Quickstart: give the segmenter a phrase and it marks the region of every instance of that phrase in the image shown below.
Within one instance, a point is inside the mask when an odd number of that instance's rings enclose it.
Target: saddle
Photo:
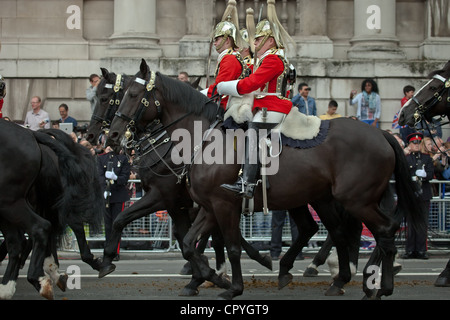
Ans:
[[[329,120],[322,120],[315,116],[308,116],[298,111],[294,106],[281,123],[270,131],[280,133],[282,138],[282,144],[297,148],[308,148],[316,146],[322,143],[326,137],[329,125]],[[226,129],[246,129],[246,123],[251,122],[253,118],[252,108],[253,106],[253,95],[249,94],[241,97],[230,96],[225,114],[223,127]]]

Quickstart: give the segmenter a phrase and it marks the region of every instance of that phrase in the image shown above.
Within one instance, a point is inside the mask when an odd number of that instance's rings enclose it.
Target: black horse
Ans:
[[[4,235],[9,257],[8,266],[2,281],[1,294],[3,298],[11,298],[14,292],[19,269],[23,264],[29,253],[31,244],[33,251],[28,272],[28,280],[40,293],[44,297],[51,299],[53,295],[52,281],[57,283],[60,288],[64,290],[67,277],[59,275],[56,250],[57,246],[57,239],[66,224],[73,225],[79,222],[82,217],[93,216],[98,212],[99,207],[94,200],[96,186],[90,177],[91,171],[85,171],[85,161],[76,157],[64,144],[44,133],[30,131],[10,122],[1,120],[0,125],[0,135],[4,144],[3,152],[1,158],[2,167],[7,171],[1,176],[0,216],[0,227]],[[26,241],[23,233],[29,234],[30,240]],[[74,144],[68,135],[63,133],[70,142]]]
[[[311,203],[327,228],[339,254],[339,275],[333,284],[341,288],[351,278],[348,260],[347,241],[337,228],[341,220],[335,212],[334,201],[341,203],[349,213],[365,223],[377,241],[377,246],[364,270],[363,290],[369,298],[393,294],[392,264],[396,251],[394,238],[400,222],[399,216],[394,218],[382,212],[379,207],[379,202],[386,190],[391,176],[395,174],[399,208],[398,213],[411,215],[412,220],[417,228],[424,228],[423,212],[415,194],[414,186],[410,179],[405,157],[397,141],[390,134],[350,119],[338,119],[329,122],[328,135],[320,145],[307,149],[298,149],[285,146],[279,158],[278,174],[267,177],[270,187],[267,191],[268,203],[272,209],[288,209],[293,217],[308,217],[304,212],[307,203]],[[221,122],[217,118],[217,106],[197,92],[159,73],[149,72],[146,67],[141,69],[141,83],[135,82],[130,86],[117,114],[123,116],[114,118],[109,137],[118,142],[131,123],[145,124],[159,119],[169,133],[187,133],[180,149],[185,153],[195,150],[195,156],[183,154],[184,159],[188,158],[189,170],[188,175],[190,196],[209,214],[213,214],[220,227],[226,243],[228,255],[232,268],[232,286],[219,297],[230,299],[243,293],[243,281],[240,266],[239,224],[242,201],[231,196],[219,186],[223,183],[233,183],[240,168],[236,158],[236,152],[225,148],[230,141],[221,129],[216,130]],[[368,269],[369,265],[378,265],[382,262],[381,288],[377,291],[368,283],[370,275]],[[195,161],[197,156],[206,150],[212,153],[212,147],[223,148],[216,162]],[[192,250],[192,241],[203,226],[196,221],[185,238],[186,250]],[[260,187],[255,194],[256,208],[262,208],[262,195]],[[235,161],[230,165],[225,151],[230,151]],[[303,221],[295,221],[298,227]],[[196,256],[197,264],[202,264]],[[214,140],[207,134],[214,135]]]
[[[430,80],[419,90],[415,94],[403,107],[400,114],[399,123],[401,125],[407,125],[414,128],[417,124],[421,124],[423,128],[428,128],[427,122],[430,122],[434,116],[438,116],[447,117],[450,121],[450,62],[449,60],[442,69],[435,70],[429,74]],[[450,259],[445,268],[438,277],[435,282],[435,286],[442,287],[446,287],[450,286]]]
[[[184,168],[174,166],[169,157],[171,149],[173,145],[165,132],[158,132],[158,125],[154,124],[147,128],[139,127],[130,134],[141,138],[129,147],[136,149],[135,167],[139,169],[139,174],[143,188],[145,192],[144,196],[130,207],[121,212],[113,224],[111,239],[105,246],[104,255],[99,277],[103,277],[116,269],[112,261],[116,254],[116,249],[123,230],[130,222],[160,210],[167,210],[174,223],[176,237],[180,244],[192,223],[192,216],[197,214],[198,209],[193,208],[193,203],[186,190],[184,179],[179,181],[178,174]],[[109,124],[122,97],[113,100],[112,96],[118,94],[111,91],[108,85],[117,83],[117,75],[102,68],[103,77],[98,90],[100,96],[99,103],[96,107],[88,131],[92,134],[91,139],[96,140],[99,132],[109,130]],[[224,247],[220,233],[213,232],[213,243],[216,254],[216,268],[220,269],[225,262]],[[270,256],[263,256],[242,238],[243,245],[250,257],[259,262],[271,270],[272,266]],[[183,289],[181,295],[191,295],[196,294],[198,285],[202,283],[204,279],[196,279]],[[121,80],[124,84],[123,89],[125,90],[134,77],[122,75]],[[222,280],[216,280],[220,286],[229,286]],[[201,244],[206,245],[205,239],[210,235],[205,235]]]

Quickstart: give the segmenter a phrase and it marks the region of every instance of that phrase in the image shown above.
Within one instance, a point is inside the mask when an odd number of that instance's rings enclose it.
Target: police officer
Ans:
[[[258,61],[252,74],[244,79],[222,82],[217,85],[218,93],[235,96],[254,93],[253,113],[255,114],[252,120],[248,125],[249,131],[254,130],[256,134],[249,133],[246,140],[245,153],[245,158],[242,175],[234,184],[223,184],[222,187],[245,198],[253,198],[259,166],[255,161],[250,161],[257,151],[259,138],[258,133],[261,128],[269,128],[263,122],[262,108],[267,110],[267,118],[264,122],[277,126],[292,109],[292,102],[286,98],[286,92],[282,92],[284,79],[290,70],[284,51],[286,41],[292,41],[276,17],[275,0],[269,0],[267,9],[269,19],[265,19],[257,23],[254,42],[256,54]]]
[[[419,193],[426,209],[427,215],[426,221],[428,221],[428,217],[430,202],[431,197],[432,199],[432,189],[429,181],[434,177],[434,168],[432,158],[427,154],[421,152],[421,146],[423,138],[423,134],[418,131],[407,136],[408,147],[411,152],[406,156],[409,166],[412,179],[417,182],[420,187]],[[427,238],[427,231],[423,234],[417,232],[412,228],[408,228],[407,232],[407,236],[405,249],[405,253],[402,258],[407,259],[411,259],[415,258],[420,259],[428,259],[426,242]]]
[[[97,163],[98,167],[98,171],[103,192],[106,203],[106,210],[104,219],[105,227],[105,235],[106,243],[110,242],[109,241],[112,230],[112,225],[117,216],[124,208],[124,203],[130,199],[129,191],[126,187],[129,179],[131,167],[127,157],[119,152],[115,152],[109,145],[103,154],[99,155]],[[120,243],[116,253],[119,254]]]

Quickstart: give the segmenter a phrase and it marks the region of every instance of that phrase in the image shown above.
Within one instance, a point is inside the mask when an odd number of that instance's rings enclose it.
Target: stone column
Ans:
[[[426,16],[427,27],[426,32],[426,37],[420,48],[422,57],[426,59],[433,59],[440,60],[447,56],[448,56],[448,47],[450,44],[450,32],[448,14],[449,16],[449,6],[437,0],[427,0],[424,5],[426,6],[424,13]]]
[[[348,53],[348,58],[353,59],[402,59],[406,57],[398,46],[399,41],[396,36],[396,1],[388,0],[354,0],[354,36],[350,41],[352,47]]]
[[[180,57],[204,57],[208,56],[210,43],[210,36],[214,28],[215,8],[215,1],[207,0],[186,0],[186,11],[187,31],[185,36],[180,41],[180,46],[179,53]]]
[[[162,55],[162,51],[158,44],[159,38],[156,33],[156,0],[114,0],[114,32],[110,38],[112,43],[106,54],[111,57],[133,57],[138,58],[142,57],[157,58]]]
[[[333,44],[327,35],[327,0],[318,0],[314,1],[304,0],[296,0],[296,32],[293,38],[297,44],[297,56],[311,58],[333,58]],[[324,17],[320,19],[316,17]]]

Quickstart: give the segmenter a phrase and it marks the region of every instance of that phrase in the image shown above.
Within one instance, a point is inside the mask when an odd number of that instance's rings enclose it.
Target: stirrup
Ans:
[[[244,191],[244,185],[242,177],[239,177],[237,181],[233,184],[222,184],[221,187],[226,190],[229,191],[233,192],[239,195]]]

